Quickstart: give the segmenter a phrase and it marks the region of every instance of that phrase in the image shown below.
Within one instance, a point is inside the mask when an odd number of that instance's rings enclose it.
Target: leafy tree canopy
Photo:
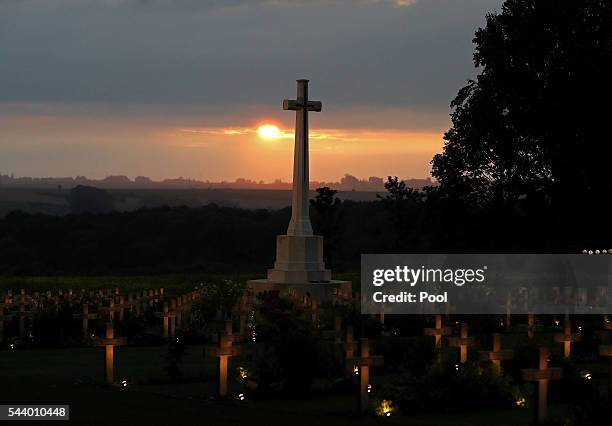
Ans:
[[[609,0],[506,0],[500,12],[488,14],[485,27],[476,31],[474,62],[480,74],[461,89],[452,103],[452,128],[446,133],[443,152],[432,159],[432,174],[441,183],[440,191],[475,204],[506,206],[522,197],[530,197],[537,193],[551,200],[557,212],[568,209],[598,210],[610,194],[612,181],[609,177],[612,140],[608,131],[612,110],[612,4]]]

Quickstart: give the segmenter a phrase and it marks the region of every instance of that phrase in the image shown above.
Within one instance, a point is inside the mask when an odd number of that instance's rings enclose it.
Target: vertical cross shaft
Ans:
[[[308,154],[309,150],[309,139],[308,130],[309,128],[308,111],[321,111],[321,103],[309,101],[308,96],[308,80],[297,80],[297,98],[295,101],[291,100],[284,100],[283,105],[283,110],[296,110],[295,137],[293,181],[292,210],[292,215],[286,235],[295,236],[309,236],[313,235],[312,227],[309,215],[309,158]]]
[[[109,384],[113,384],[114,370],[114,345],[105,345],[105,381]],[[107,323],[105,338],[108,339],[114,339],[114,331],[112,323]]]

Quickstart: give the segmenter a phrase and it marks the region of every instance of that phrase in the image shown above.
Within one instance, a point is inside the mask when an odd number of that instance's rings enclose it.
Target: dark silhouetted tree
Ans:
[[[382,201],[393,225],[396,233],[396,249],[403,250],[414,250],[417,245],[416,241],[417,233],[420,229],[418,223],[421,219],[422,206],[419,204],[423,199],[423,193],[412,188],[407,187],[405,183],[396,177],[389,176],[387,182],[383,185],[388,192],[385,196],[376,195]]]
[[[588,221],[593,232],[599,226],[591,222],[587,216],[602,211],[611,193],[612,181],[609,177],[609,163],[612,152],[608,127],[612,108],[612,3],[608,0],[505,0],[500,13],[488,14],[485,27],[477,30],[474,40],[476,46],[474,61],[479,70],[478,76],[460,91],[452,103],[452,127],[445,135],[444,151],[432,160],[432,174],[441,183],[440,190],[450,196],[457,196],[472,203],[507,208],[520,198],[534,196],[541,199],[543,194],[551,199],[556,219],[566,226]],[[575,230],[583,237],[587,230]]]
[[[342,203],[340,199],[336,198],[337,191],[327,187],[316,188],[317,195],[314,200],[310,200],[311,206],[314,212],[314,228],[315,234],[324,236],[324,254],[327,267],[331,268],[333,265],[333,253],[336,242],[338,231],[342,216],[342,211],[341,207]]]

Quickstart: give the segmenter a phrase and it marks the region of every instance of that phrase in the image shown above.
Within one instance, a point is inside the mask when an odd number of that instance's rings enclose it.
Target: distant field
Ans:
[[[248,209],[279,209],[289,206],[291,202],[291,190],[229,189],[106,189],[113,198],[116,210],[123,211],[130,211],[145,207],[174,206],[182,206],[197,207],[211,203],[215,203],[222,206],[247,208]],[[61,215],[69,213],[69,207],[67,199],[70,190],[58,188],[20,188],[0,187],[0,218],[5,216],[12,211],[17,210],[33,213],[41,213],[55,215]],[[338,192],[339,198],[348,200],[361,201],[372,201],[376,199],[376,192],[350,191]],[[311,196],[315,196],[314,191]]]

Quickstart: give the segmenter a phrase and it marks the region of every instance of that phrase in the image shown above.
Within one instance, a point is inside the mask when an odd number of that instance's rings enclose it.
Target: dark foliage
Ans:
[[[113,211],[114,207],[114,203],[111,195],[107,192],[98,188],[87,186],[79,185],[70,190],[70,194],[68,198],[69,208],[72,213],[107,213]]]
[[[386,386],[380,392],[382,397],[393,400],[403,413],[412,415],[426,413],[434,414],[460,412],[486,409],[507,408],[514,406],[519,395],[519,389],[513,386],[507,377],[500,376],[493,368],[474,365],[463,367],[458,371],[452,366],[443,366],[433,363],[426,372],[420,378],[416,378],[409,374],[400,375],[395,379],[394,383]]]
[[[544,215],[566,240],[578,240],[587,236],[596,239],[599,231],[606,226],[605,211],[612,189],[608,164],[612,151],[607,128],[612,111],[612,79],[608,78],[612,70],[612,3],[607,0],[506,0],[500,13],[488,14],[486,26],[476,32],[474,61],[479,70],[478,76],[459,92],[453,103],[452,128],[446,133],[444,151],[434,157],[432,173],[439,181],[442,196],[476,206],[486,206],[498,212],[499,223],[506,223],[519,202],[531,221],[539,221]]]
[[[328,369],[332,366],[332,357],[331,352],[325,350],[323,345],[317,337],[311,321],[298,314],[292,302],[276,297],[269,297],[264,302],[258,315],[257,339],[266,343],[258,344],[250,355],[251,364],[254,375],[258,383],[258,392],[263,393],[281,391],[285,394],[300,394],[308,392],[315,378],[329,375]]]

